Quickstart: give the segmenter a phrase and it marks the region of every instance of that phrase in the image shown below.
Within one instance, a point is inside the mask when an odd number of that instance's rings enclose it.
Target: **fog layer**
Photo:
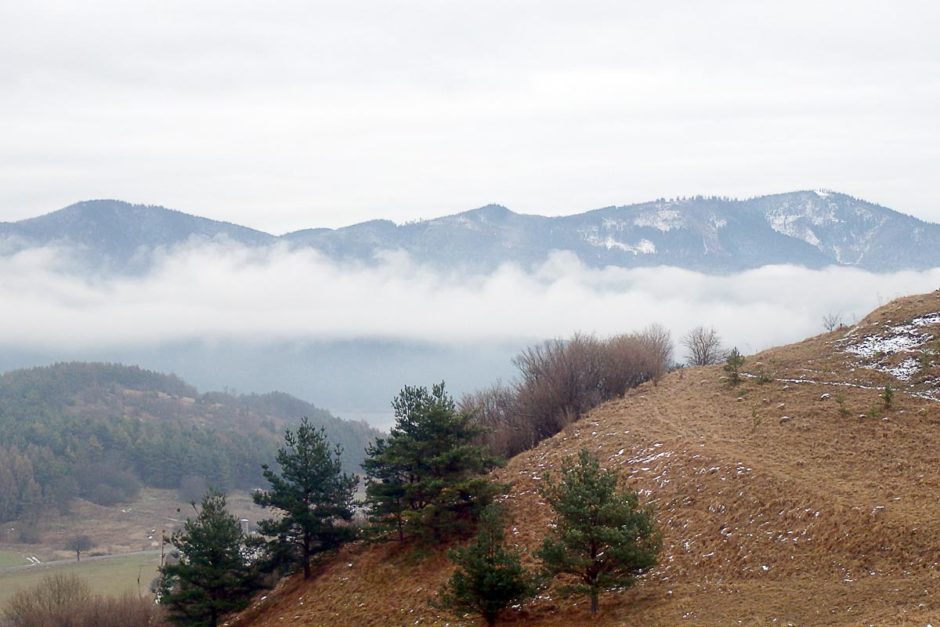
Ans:
[[[363,340],[417,341],[454,346],[512,342],[566,336],[576,331],[610,334],[634,330],[655,322],[668,327],[676,338],[697,324],[713,325],[728,344],[750,352],[820,333],[824,314],[841,313],[847,323],[893,297],[940,288],[940,270],[878,274],[843,268],[812,270],[788,266],[772,266],[729,276],[712,276],[674,268],[589,269],[568,253],[557,253],[533,271],[507,265],[488,275],[450,275],[414,264],[405,254],[390,252],[374,265],[343,265],[311,251],[279,247],[255,249],[215,244],[186,247],[159,255],[151,271],[141,277],[79,277],[70,270],[71,258],[65,251],[50,249],[32,250],[0,260],[0,344],[10,347],[49,350],[103,349],[197,341],[268,343]]]

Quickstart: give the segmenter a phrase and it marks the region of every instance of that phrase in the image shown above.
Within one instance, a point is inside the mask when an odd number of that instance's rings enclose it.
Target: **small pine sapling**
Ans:
[[[579,583],[568,587],[569,591],[589,594],[592,614],[597,612],[599,592],[613,588],[624,588],[632,585],[636,577],[657,564],[661,541],[651,508],[640,506],[637,494],[633,491],[618,489],[617,474],[600,468],[598,459],[582,448],[576,463],[569,458],[563,462],[561,481],[557,482],[550,476],[545,478],[539,492],[555,511],[554,526],[538,552],[549,575],[567,574],[575,577]]]
[[[736,386],[741,382],[740,369],[743,365],[745,361],[745,357],[734,347],[728,353],[725,360],[724,371],[728,373],[729,377],[729,385]]]
[[[840,416],[847,416],[850,414],[850,410],[845,406],[846,400],[844,394],[839,393],[834,397],[839,409],[838,409]]]
[[[533,596],[539,588],[538,579],[522,567],[518,551],[506,548],[504,544],[504,522],[502,510],[493,504],[483,509],[477,535],[474,541],[466,547],[450,550],[448,556],[458,567],[450,578],[442,587],[435,605],[457,612],[472,612],[481,615],[488,625],[494,625],[500,613],[511,605],[518,604]]]
[[[895,393],[893,389],[890,384],[886,384],[884,387],[880,397],[883,401],[884,409],[891,409]]]

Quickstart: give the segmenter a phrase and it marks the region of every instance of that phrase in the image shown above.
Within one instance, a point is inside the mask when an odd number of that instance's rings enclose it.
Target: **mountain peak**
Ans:
[[[489,204],[484,206],[458,214],[458,215],[468,217],[476,217],[488,220],[502,220],[512,216],[517,215],[506,207],[498,204]]]

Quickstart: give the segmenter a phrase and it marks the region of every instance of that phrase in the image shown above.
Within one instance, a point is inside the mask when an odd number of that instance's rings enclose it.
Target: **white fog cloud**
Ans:
[[[891,298],[940,288],[940,270],[878,274],[843,268],[817,270],[775,265],[729,276],[712,276],[674,268],[589,269],[568,253],[558,253],[532,273],[507,265],[490,274],[467,277],[450,276],[413,263],[405,254],[392,253],[376,266],[337,264],[310,250],[293,251],[283,247],[263,249],[215,245],[185,248],[163,256],[149,274],[135,278],[80,279],[62,270],[69,258],[54,249],[33,250],[0,261],[0,344],[19,348],[70,349],[155,345],[180,340],[237,340],[260,343],[277,341],[376,338],[419,340],[455,345],[565,336],[577,331],[607,334],[629,331],[657,322],[672,330],[675,338],[697,324],[714,325],[727,343],[751,352],[821,333],[823,314],[840,312],[848,323]]]

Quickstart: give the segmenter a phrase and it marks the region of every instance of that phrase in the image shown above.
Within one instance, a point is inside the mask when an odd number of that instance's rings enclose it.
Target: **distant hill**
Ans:
[[[608,402],[494,472],[497,480],[513,483],[504,503],[510,513],[505,538],[529,560],[548,530],[552,513],[537,491],[546,473],[558,473],[563,460],[586,447],[654,509],[664,539],[660,563],[631,589],[604,593],[599,614],[592,617],[584,597],[566,598],[553,586],[517,613],[507,612],[506,620],[525,625],[935,624],[940,605],[932,596],[940,554],[940,521],[935,512],[940,475],[940,292],[902,298],[880,308],[855,325],[747,357],[740,386],[729,387],[721,366],[682,369],[628,392],[624,398]],[[373,624],[397,615],[423,625],[455,624],[455,617],[427,603],[453,570],[443,549],[410,559],[395,542],[384,545],[350,545],[306,583],[299,576],[284,581],[235,622],[240,625],[321,624]],[[895,391],[889,404],[883,398],[886,385]]]
[[[381,219],[337,229],[316,228],[298,231],[278,237],[236,225],[199,218],[163,208],[105,200],[83,202],[44,216],[0,225],[0,255],[36,246],[61,245],[74,253],[81,269],[138,272],[146,268],[154,253],[187,243],[203,241],[230,241],[257,247],[284,241],[296,247],[314,247],[334,259],[373,262],[381,251],[405,251],[418,261],[449,270],[488,271],[509,262],[528,267],[543,261],[554,251],[570,251],[589,267],[637,267],[670,265],[708,273],[727,273],[773,264],[793,264],[813,268],[831,265],[852,266],[877,272],[940,267],[940,226],[838,192],[802,191],[741,200],[707,197],[672,199],[625,206],[613,206],[570,216],[552,217],[518,214],[496,204],[453,215],[400,225]]]
[[[204,241],[230,241],[253,245],[269,244],[277,238],[249,228],[199,217],[157,206],[131,204],[115,200],[92,200],[78,203],[46,215],[11,223],[0,223],[1,252],[13,253],[37,246],[62,246],[73,250],[77,258],[88,262],[88,269],[125,272],[135,272],[148,268],[152,253],[173,248],[183,244]]]
[[[185,480],[197,479],[222,487],[255,487],[261,484],[261,463],[273,464],[275,451],[282,444],[284,427],[295,425],[305,415],[315,425],[324,427],[331,442],[343,446],[346,471],[357,472],[367,444],[380,434],[365,423],[342,420],[323,410],[286,394],[242,395],[214,392],[202,394],[177,377],[121,365],[96,363],[63,363],[47,367],[13,371],[0,375],[0,521],[49,505],[65,507],[72,496],[81,495],[100,503],[121,501],[137,484],[174,489]]]

